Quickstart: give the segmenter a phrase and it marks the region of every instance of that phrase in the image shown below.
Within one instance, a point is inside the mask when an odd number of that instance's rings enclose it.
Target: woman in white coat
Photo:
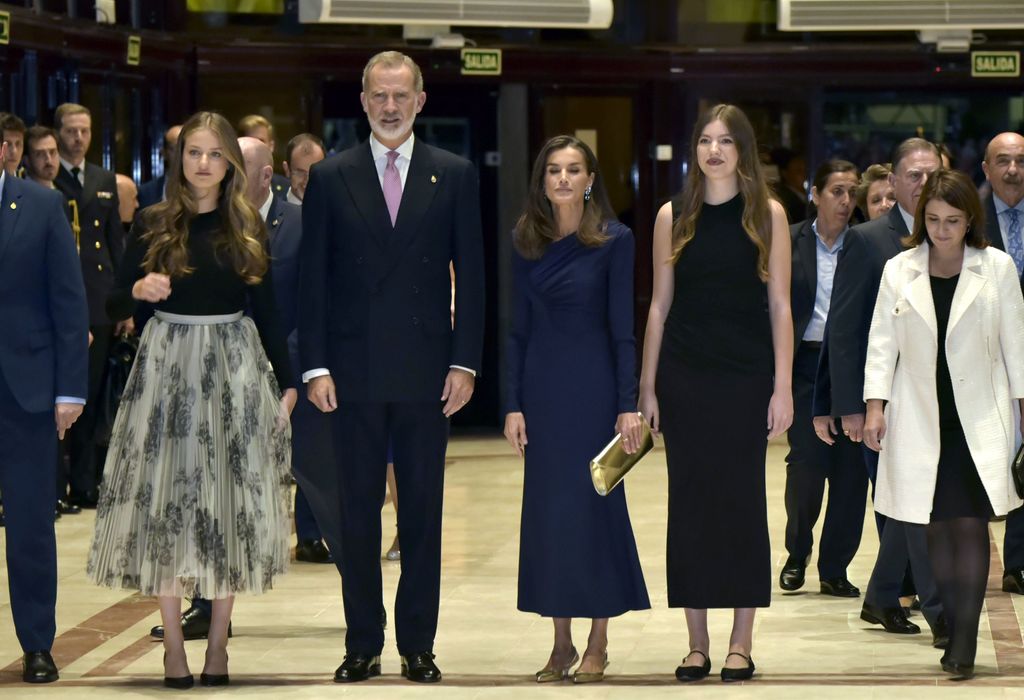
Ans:
[[[982,208],[974,184],[961,172],[942,170],[931,176],[923,189],[908,250],[886,263],[871,325],[866,366],[864,396],[867,406],[864,441],[880,454],[875,509],[900,521],[927,524],[929,556],[950,630],[950,644],[941,661],[944,670],[959,678],[973,677],[977,633],[989,567],[988,519],[1022,505],[1013,486],[1010,465],[1014,453],[1016,428],[1012,401],[1024,399],[1024,303],[1015,264],[1008,254],[987,246]]]

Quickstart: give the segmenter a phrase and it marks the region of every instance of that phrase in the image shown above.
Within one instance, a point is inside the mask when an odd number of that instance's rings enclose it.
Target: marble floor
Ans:
[[[977,678],[969,683],[953,683],[941,672],[924,623],[925,634],[907,637],[889,635],[858,620],[861,602],[819,596],[813,564],[804,591],[787,595],[775,587],[771,608],[758,613],[754,652],[759,672],[750,683],[725,686],[714,677],[684,688],[671,675],[687,647],[682,611],[667,609],[664,586],[665,488],[664,453],[656,449],[627,479],[629,505],[653,608],[611,621],[607,682],[584,687],[561,684],[539,686],[531,680],[533,672],[544,664],[551,644],[551,622],[516,610],[516,578],[522,469],[503,439],[496,437],[454,438],[450,446],[445,507],[442,598],[436,652],[446,680],[439,686],[422,687],[402,680],[390,628],[381,677],[352,687],[332,684],[331,677],[343,654],[344,621],[338,575],[333,566],[297,563],[271,595],[237,600],[233,621],[235,635],[229,647],[232,686],[222,689],[195,689],[189,692],[289,698],[349,697],[542,698],[651,698],[710,693],[719,698],[892,698],[1024,698],[1024,650],[1020,633],[1024,599],[1000,592],[1002,523],[994,523],[991,575],[979,643]],[[94,516],[88,512],[58,521],[59,563],[58,630],[53,651],[62,672],[59,683],[33,688],[20,683],[20,652],[5,595],[0,610],[0,697],[135,697],[170,693],[162,688],[161,646],[147,635],[158,619],[154,600],[96,588],[85,580],[84,566]],[[786,557],[783,542],[784,441],[771,444],[767,461],[769,510],[776,577]],[[863,542],[848,577],[864,588],[878,544],[872,523],[866,518]],[[726,611],[711,612],[712,656],[716,672],[726,650],[731,617]],[[383,562],[385,594],[393,600],[400,565]],[[201,669],[204,642],[187,643],[193,672]],[[394,516],[388,505],[382,516],[386,549],[394,532]],[[578,641],[585,643],[587,624],[581,620],[574,628]],[[0,572],[6,591],[6,566]]]

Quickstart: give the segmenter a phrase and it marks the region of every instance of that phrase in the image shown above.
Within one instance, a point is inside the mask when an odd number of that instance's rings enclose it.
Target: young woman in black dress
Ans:
[[[760,164],[753,129],[743,112],[733,105],[717,105],[703,114],[693,131],[688,179],[680,198],[661,207],[656,220],[653,246],[654,286],[646,334],[640,386],[640,409],[654,430],[664,433],[669,479],[667,559],[669,606],[685,608],[690,650],[675,673],[680,681],[699,680],[711,672],[707,608],[734,608],[733,630],[721,672],[722,681],[750,679],[755,667],[750,657],[755,608],[770,605],[771,569],[765,486],[766,441],[785,433],[793,419],[791,380],[794,342],[790,304],[791,248],[784,208],[771,197]]]

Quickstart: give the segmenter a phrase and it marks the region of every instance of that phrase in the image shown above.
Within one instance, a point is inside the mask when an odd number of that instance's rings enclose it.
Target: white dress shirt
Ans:
[[[902,217],[906,225],[908,231],[912,236],[914,229],[914,216],[906,211],[901,205],[897,203],[896,207],[897,206]]]
[[[291,188],[289,188],[286,193],[286,201],[293,204],[300,206],[302,205],[302,200],[297,197],[293,192]]]

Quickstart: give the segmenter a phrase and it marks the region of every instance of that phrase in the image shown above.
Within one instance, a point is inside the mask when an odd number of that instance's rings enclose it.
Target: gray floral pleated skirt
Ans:
[[[261,593],[272,588],[274,577],[285,572],[289,563],[290,505],[290,427],[279,419],[279,389],[252,320],[239,313],[223,316],[185,316],[159,312],[147,325],[117,413],[106,458],[87,573],[95,583],[112,588],[137,590],[146,595],[222,598],[239,593]]]

